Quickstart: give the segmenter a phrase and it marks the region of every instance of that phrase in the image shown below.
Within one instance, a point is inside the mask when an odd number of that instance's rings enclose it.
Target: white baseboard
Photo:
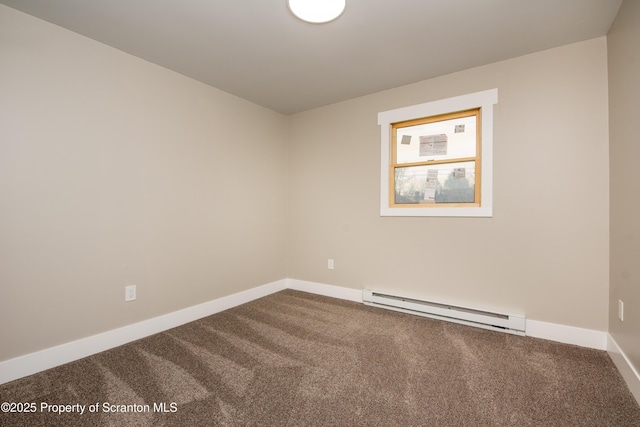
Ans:
[[[133,324],[22,356],[5,361],[0,362],[0,384],[30,375],[104,351],[178,326],[188,323],[271,294],[287,288],[287,280],[284,279],[241,292]]]
[[[331,285],[294,279],[288,279],[288,289],[297,290],[330,297],[362,303],[362,290],[347,288]]]
[[[0,362],[0,384],[4,383],[89,356],[184,324],[228,309],[288,288],[301,291],[362,303],[362,290],[294,279],[283,279],[274,282],[151,319],[57,346],[5,361]],[[603,350],[607,349],[607,333],[561,325],[528,320],[526,335],[550,340]]]
[[[607,345],[607,351],[616,366],[624,379],[639,405],[640,405],[640,373],[636,370],[631,362],[610,334],[608,334]]]
[[[585,347],[601,350],[607,349],[607,332],[581,328],[526,319],[526,335],[532,337],[545,339],[553,341]]]

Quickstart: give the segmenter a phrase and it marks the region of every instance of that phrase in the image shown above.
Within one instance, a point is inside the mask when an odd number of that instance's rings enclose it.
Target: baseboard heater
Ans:
[[[521,316],[484,311],[470,308],[416,299],[372,291],[365,289],[363,293],[363,303],[368,305],[422,316],[496,331],[519,335],[525,335],[525,317]]]

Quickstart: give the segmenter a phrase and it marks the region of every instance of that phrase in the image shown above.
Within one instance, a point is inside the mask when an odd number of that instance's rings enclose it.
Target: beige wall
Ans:
[[[602,37],[437,78],[294,115],[291,119],[290,168],[289,277],[353,288],[373,288],[479,307],[525,313],[526,318],[604,331],[608,328],[608,262],[609,216],[607,69],[606,38]],[[494,168],[494,218],[391,218],[379,216],[380,133],[376,114],[382,111],[497,87],[500,99],[495,109]],[[327,258],[335,258],[335,271],[327,270]]]
[[[610,333],[634,366],[636,370],[640,369],[640,203],[638,196],[640,192],[640,180],[637,174],[640,145],[638,122],[640,115],[640,85],[638,81],[640,74],[640,2],[627,0],[623,4],[608,36],[610,115],[610,131],[611,206],[610,281]],[[618,299],[624,302],[624,322],[618,320]]]
[[[286,277],[285,250],[286,148],[287,118],[215,89],[60,28],[0,5],[0,235],[0,360],[4,360],[234,293]],[[124,303],[124,286],[137,284],[138,301]]]

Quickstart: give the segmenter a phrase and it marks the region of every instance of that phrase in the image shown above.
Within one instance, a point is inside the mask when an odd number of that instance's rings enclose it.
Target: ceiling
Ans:
[[[290,114],[450,73],[579,41],[606,35],[623,0],[347,0],[346,12],[337,21],[319,25],[300,22],[289,11],[285,0],[0,0],[4,4],[170,69],[283,114]]]

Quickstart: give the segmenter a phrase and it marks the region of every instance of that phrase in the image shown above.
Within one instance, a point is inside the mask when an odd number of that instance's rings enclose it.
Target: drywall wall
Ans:
[[[289,189],[289,274],[291,278],[361,289],[371,288],[477,307],[525,314],[530,319],[603,331],[608,328],[608,200],[607,65],[606,38],[602,37],[489,65],[304,112],[291,117]],[[498,88],[499,100],[495,108],[494,145],[494,216],[490,218],[404,218],[379,216],[380,130],[376,123],[378,112],[493,88]],[[335,259],[335,270],[327,270],[327,258]],[[389,64],[390,68],[411,64]]]
[[[286,117],[91,40],[9,8],[0,5],[0,117],[0,343],[0,361],[157,316],[286,277],[285,254],[286,148],[287,122]],[[137,301],[124,303],[124,287],[137,284]]]
[[[640,255],[640,181],[636,173],[637,160],[640,156],[640,139],[637,125],[640,114],[640,86],[637,81],[640,74],[640,2],[626,0],[622,5],[618,15],[608,35],[610,133],[610,165],[611,233],[610,250],[610,333],[637,371],[640,371],[640,266],[638,262]],[[624,322],[618,318],[618,300],[624,302]]]

